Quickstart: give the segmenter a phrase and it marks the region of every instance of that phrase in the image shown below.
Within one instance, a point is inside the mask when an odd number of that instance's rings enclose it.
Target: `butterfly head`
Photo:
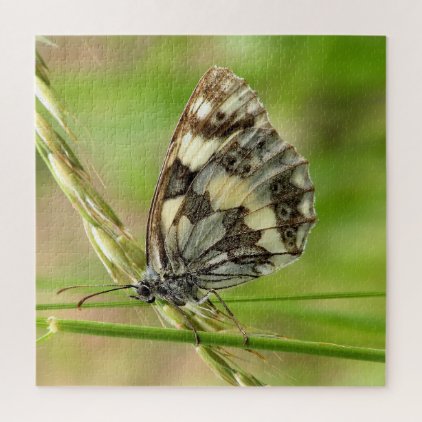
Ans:
[[[141,281],[137,287],[136,289],[139,299],[147,303],[152,303],[156,300],[151,287],[146,281]]]

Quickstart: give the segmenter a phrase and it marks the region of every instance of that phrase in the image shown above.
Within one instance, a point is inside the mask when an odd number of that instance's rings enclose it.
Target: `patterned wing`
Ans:
[[[180,207],[184,201],[187,192],[193,181],[217,152],[232,138],[234,134],[249,128],[271,128],[266,112],[254,93],[243,80],[234,75],[229,69],[214,67],[206,72],[199,82],[187,104],[173,135],[155,192],[149,216],[147,228],[147,265],[158,273],[162,273],[172,268],[174,263],[170,262],[165,241],[168,232]],[[177,253],[170,248],[171,253]]]
[[[308,163],[291,145],[282,141],[274,129],[252,127],[236,131],[198,173],[186,192],[165,239],[165,246],[174,274],[191,273],[198,277],[200,287],[217,289],[233,286],[269,273],[292,262],[300,256],[304,249],[307,236],[315,221],[314,200],[314,189],[308,173]]]

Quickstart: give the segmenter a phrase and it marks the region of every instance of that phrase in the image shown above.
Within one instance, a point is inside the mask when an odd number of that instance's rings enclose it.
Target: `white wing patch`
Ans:
[[[195,112],[199,120],[204,119],[206,118],[211,111],[212,109],[212,103],[208,101],[200,99],[202,100],[199,107],[198,108]]]
[[[245,224],[253,230],[259,230],[263,229],[267,227],[276,227],[277,223],[276,215],[271,207],[264,207],[254,212],[247,214],[244,219],[245,220]]]
[[[206,141],[199,135],[194,137],[189,133],[185,135],[178,153],[178,157],[184,165],[190,169],[190,171],[195,172],[204,166],[204,165],[221,145],[221,140],[217,138]]]
[[[174,198],[169,199],[164,202],[162,211],[161,230],[164,232],[168,232],[169,229],[180,206],[182,202],[184,197],[181,195]]]
[[[195,262],[204,250],[206,250],[222,239],[225,235],[226,231],[223,225],[223,214],[217,212],[205,217],[196,224],[191,231],[189,239],[184,248],[181,252],[184,259],[188,262]]]
[[[280,236],[279,232],[276,228],[274,229],[263,230],[260,238],[256,245],[263,248],[269,252],[274,254],[279,253],[284,253],[288,252]]]

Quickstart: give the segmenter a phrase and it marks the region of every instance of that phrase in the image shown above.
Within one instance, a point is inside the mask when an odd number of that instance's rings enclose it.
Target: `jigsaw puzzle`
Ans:
[[[385,125],[385,37],[311,36],[115,36],[107,37],[39,36],[36,43],[37,250],[37,385],[223,385],[246,386],[281,385],[385,385],[386,200]]]

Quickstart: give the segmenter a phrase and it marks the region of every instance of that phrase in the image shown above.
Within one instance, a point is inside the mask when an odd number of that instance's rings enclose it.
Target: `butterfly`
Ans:
[[[214,293],[247,339],[245,332],[220,296],[218,290],[232,287],[271,273],[301,257],[309,233],[316,220],[314,205],[314,187],[309,175],[308,163],[293,146],[282,140],[269,121],[266,110],[255,93],[246,82],[227,68],[212,67],[203,75],[190,98],[181,116],[170,143],[154,194],[148,218],[146,247],[147,268],[143,277],[136,285],[122,286],[111,290],[133,287],[137,293],[131,297],[150,303],[157,298],[164,300],[178,309],[188,303],[202,304]]]

